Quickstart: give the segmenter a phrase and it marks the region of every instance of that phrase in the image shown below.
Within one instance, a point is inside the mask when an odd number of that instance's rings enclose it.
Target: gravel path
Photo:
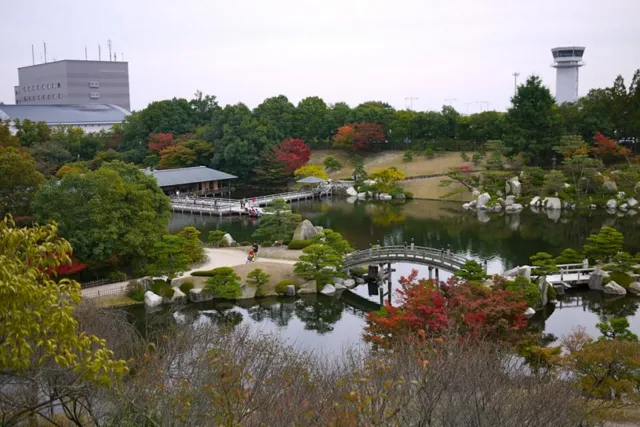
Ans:
[[[204,270],[208,270],[226,266],[231,267],[246,263],[248,253],[248,249],[236,248],[238,249],[222,248],[205,248],[206,261],[194,268],[177,277],[182,277],[190,275],[193,271]],[[81,290],[84,297],[93,297],[106,294],[113,293],[127,287],[128,281],[114,283],[85,289]],[[283,257],[284,249],[273,254],[274,258],[270,257],[268,251],[264,251],[260,247],[259,254],[259,260],[269,260],[269,262],[288,264],[294,264],[296,259],[278,259]],[[273,248],[264,248],[268,250]],[[299,252],[297,251],[288,251],[291,252]]]

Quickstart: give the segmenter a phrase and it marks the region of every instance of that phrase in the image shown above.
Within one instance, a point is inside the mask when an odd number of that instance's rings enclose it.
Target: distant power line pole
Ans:
[[[445,98],[445,103],[448,102],[450,107],[453,104],[451,103],[457,101],[457,99],[453,98],[447,98],[446,100]]]
[[[473,104],[471,102],[467,102],[465,103],[466,107],[466,115],[469,115],[469,105]]]
[[[517,79],[520,74],[519,72],[515,72],[512,74],[514,77],[514,96],[516,95],[517,91]]]
[[[480,104],[480,110],[481,112],[484,111],[483,108],[483,104],[489,105],[489,102],[485,101],[484,101],[480,100],[482,101],[478,101],[475,103]]]
[[[416,97],[406,97],[405,100],[406,101],[408,100],[410,105],[409,108],[411,111],[413,108],[413,100],[417,100],[420,98]]]

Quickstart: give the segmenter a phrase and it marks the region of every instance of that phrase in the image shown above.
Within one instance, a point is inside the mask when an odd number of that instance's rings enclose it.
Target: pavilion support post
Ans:
[[[435,273],[436,281],[439,282],[439,269],[437,268],[435,268]]]
[[[388,266],[388,275],[387,279],[388,289],[388,301],[390,305],[392,302],[392,280],[391,273],[392,275],[391,263],[389,263]]]
[[[428,269],[428,276],[429,280],[432,280],[433,276],[433,267],[429,266]]]

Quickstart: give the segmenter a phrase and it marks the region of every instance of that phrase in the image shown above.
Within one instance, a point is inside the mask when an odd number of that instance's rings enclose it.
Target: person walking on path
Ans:
[[[248,255],[247,262],[248,263],[250,263],[254,261],[255,259],[255,253],[252,251],[250,251]]]
[[[254,259],[257,259],[258,252],[259,248],[258,244],[254,242],[252,246],[252,251],[254,254]]]

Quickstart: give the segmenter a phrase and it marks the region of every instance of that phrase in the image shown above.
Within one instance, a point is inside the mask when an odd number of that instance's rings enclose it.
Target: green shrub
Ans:
[[[165,281],[160,279],[154,280],[150,290],[156,294],[164,298],[170,298],[174,296],[175,291],[170,284]]]
[[[554,287],[555,286],[549,285],[548,287],[547,296],[547,300],[550,301],[557,300],[557,293]]]
[[[208,242],[215,246],[219,246],[221,242],[223,237],[226,233],[225,231],[219,230],[211,230],[208,235]]]
[[[121,281],[125,279],[126,279],[126,273],[119,271],[112,271],[107,274],[107,278],[114,281]]]
[[[611,272],[609,278],[611,279],[608,281],[614,281],[618,284],[626,289],[628,288],[630,284],[634,281],[632,277],[628,274],[623,272],[617,272],[613,271],[615,272]]]
[[[183,293],[188,294],[190,290],[194,288],[194,286],[193,282],[189,281],[186,281],[182,283],[179,288]]]
[[[300,285],[294,280],[286,279],[276,284],[276,288],[275,289],[277,293],[281,295],[285,295],[286,293],[286,287],[290,285],[293,285],[297,292],[300,288]]]
[[[323,163],[323,167],[324,165],[325,169],[330,171],[334,170],[338,170],[342,168],[342,164],[336,159],[332,156],[328,156],[324,159]]]
[[[388,194],[392,196],[396,196],[400,194],[404,194],[404,190],[400,187],[394,187]]]
[[[412,199],[414,198],[414,194],[412,192],[408,191],[405,190],[404,192],[406,200],[407,199]]]
[[[305,248],[313,243],[310,239],[306,239],[304,240],[295,240],[291,241],[288,245],[288,249],[296,250]]]
[[[426,148],[424,151],[424,155],[429,159],[431,159],[435,157],[435,153],[433,149],[431,148]]]
[[[404,152],[403,161],[408,162],[414,161],[413,160],[413,152],[410,150],[408,150]]]
[[[139,282],[135,280],[131,280],[127,286],[127,296],[134,300],[139,302],[144,300],[145,291],[143,287]]]
[[[349,270],[350,275],[353,277],[363,277],[366,273],[367,275],[368,270],[366,267],[354,267]]]
[[[541,301],[541,295],[536,285],[533,284],[530,280],[523,276],[519,276],[512,282],[507,282],[505,289],[511,291],[520,291],[523,293],[524,299],[530,307],[536,307],[540,305]]]
[[[251,242],[247,241],[243,241],[238,243],[239,246],[251,246],[252,244]]]
[[[216,298],[231,299],[236,299],[242,295],[242,286],[240,282],[240,278],[231,267],[219,267],[208,272],[209,277],[206,282],[204,289],[206,291],[213,294]]]

